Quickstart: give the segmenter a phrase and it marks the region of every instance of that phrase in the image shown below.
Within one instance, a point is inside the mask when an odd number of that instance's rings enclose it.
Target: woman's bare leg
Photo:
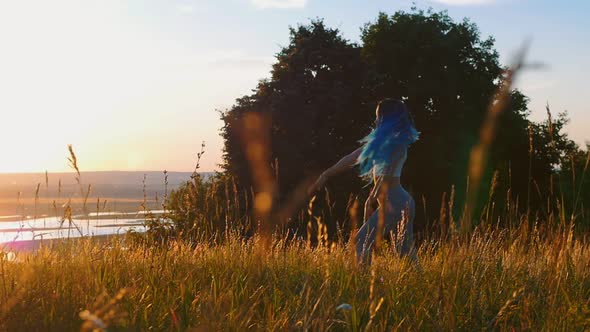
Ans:
[[[358,231],[355,239],[357,263],[360,264],[366,263],[369,264],[371,263],[372,254],[376,237],[379,219],[379,208],[374,211],[366,222],[362,226]]]

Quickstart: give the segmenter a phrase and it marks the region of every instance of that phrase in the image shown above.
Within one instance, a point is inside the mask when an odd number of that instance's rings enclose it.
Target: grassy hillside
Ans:
[[[245,241],[232,236],[225,243],[213,246],[172,242],[163,247],[120,240],[104,243],[90,240],[66,243],[32,253],[19,253],[14,260],[0,260],[0,329],[9,331],[46,330],[62,331],[108,327],[110,331],[133,330],[211,331],[216,330],[284,330],[380,331],[403,330],[464,331],[487,330],[580,331],[590,328],[590,247],[587,242],[575,239],[568,228],[545,230],[523,227],[511,230],[477,229],[468,240],[453,236],[426,241],[419,251],[420,266],[413,265],[386,248],[376,257],[371,267],[356,267],[352,253],[343,242],[313,249],[303,245],[285,246],[285,242],[275,238],[271,247],[266,247],[257,239]]]

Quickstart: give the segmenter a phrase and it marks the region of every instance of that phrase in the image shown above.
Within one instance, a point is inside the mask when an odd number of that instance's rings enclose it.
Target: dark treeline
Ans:
[[[344,39],[338,30],[327,27],[320,19],[290,29],[290,42],[278,52],[269,78],[261,81],[251,94],[238,98],[233,106],[220,114],[225,124],[220,133],[224,139],[223,171],[208,184],[193,182],[172,194],[172,206],[183,213],[176,218],[187,230],[202,222],[212,227],[212,222],[201,212],[213,197],[227,205],[215,208],[216,215],[224,225],[240,222],[252,205],[252,196],[257,190],[251,164],[245,151],[244,136],[240,134],[242,119],[248,114],[256,113],[270,120],[267,163],[271,165],[276,186],[275,205],[280,207],[306,179],[312,179],[324,169],[359,146],[358,140],[369,132],[374,121],[374,110],[378,101],[385,97],[401,98],[409,107],[422,138],[412,146],[402,176],[403,184],[417,201],[416,229],[423,232],[426,227],[460,219],[467,192],[467,170],[470,151],[479,138],[479,130],[504,74],[492,36],[483,40],[476,25],[468,20],[455,22],[444,12],[414,10],[389,15],[383,13],[361,28],[361,46]],[[573,217],[578,224],[587,223],[590,194],[583,175],[587,166],[587,155],[562,130],[568,119],[566,113],[560,113],[541,123],[531,122],[527,96],[514,89],[509,97],[511,101],[500,117],[479,197],[478,211],[487,211],[486,219],[495,222],[509,210],[528,215],[530,221],[556,222],[562,216]],[[358,178],[358,169],[330,180],[325,191],[318,193],[312,214],[320,216],[332,235],[338,228],[349,229],[349,205],[356,198],[363,202],[369,187]],[[294,213],[289,227],[304,231],[309,218],[304,215],[306,206],[302,206],[299,213]],[[474,223],[482,221],[477,213]],[[441,215],[441,206],[448,210]],[[449,208],[450,199],[455,203]]]

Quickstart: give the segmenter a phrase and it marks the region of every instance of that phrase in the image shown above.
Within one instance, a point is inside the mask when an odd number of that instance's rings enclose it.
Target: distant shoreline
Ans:
[[[87,211],[95,212],[99,210],[103,212],[115,211],[122,212],[130,212],[139,210],[145,199],[149,209],[158,209],[165,197],[191,179],[193,172],[176,172],[150,171],[91,171],[81,172],[79,184],[76,179],[76,173],[71,172],[57,173],[26,173],[0,173],[0,216],[18,216],[11,218],[1,218],[0,223],[6,221],[18,221],[24,216],[63,215],[64,205],[70,203],[74,213],[79,214],[85,205]],[[198,172],[205,180],[215,175],[211,172]],[[90,189],[87,201],[85,197]]]
[[[89,240],[100,242],[105,242],[114,238],[119,238],[126,235],[124,234],[111,234],[107,235],[99,235],[76,237],[53,239],[26,240],[0,243],[0,253],[5,252],[28,252],[35,251],[45,245],[50,247],[65,242]]]

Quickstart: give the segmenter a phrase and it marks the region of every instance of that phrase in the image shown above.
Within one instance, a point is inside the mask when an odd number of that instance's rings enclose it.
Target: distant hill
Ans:
[[[103,172],[82,172],[80,178],[85,191],[90,184],[92,187],[91,196],[127,198],[143,197],[143,183],[145,174],[145,186],[148,196],[164,193],[165,187],[164,173],[159,171],[148,171],[144,172],[138,171],[107,171]],[[55,197],[59,195],[59,184],[61,180],[61,197],[78,197],[80,190],[75,178],[75,173],[70,173],[48,173],[46,182],[45,173],[0,173],[0,198],[15,198],[20,191],[23,198],[34,197],[37,185],[40,184],[39,197]],[[186,181],[190,180],[191,172],[168,172],[168,190],[174,189]],[[213,172],[202,172],[201,176],[208,178],[214,174]]]

